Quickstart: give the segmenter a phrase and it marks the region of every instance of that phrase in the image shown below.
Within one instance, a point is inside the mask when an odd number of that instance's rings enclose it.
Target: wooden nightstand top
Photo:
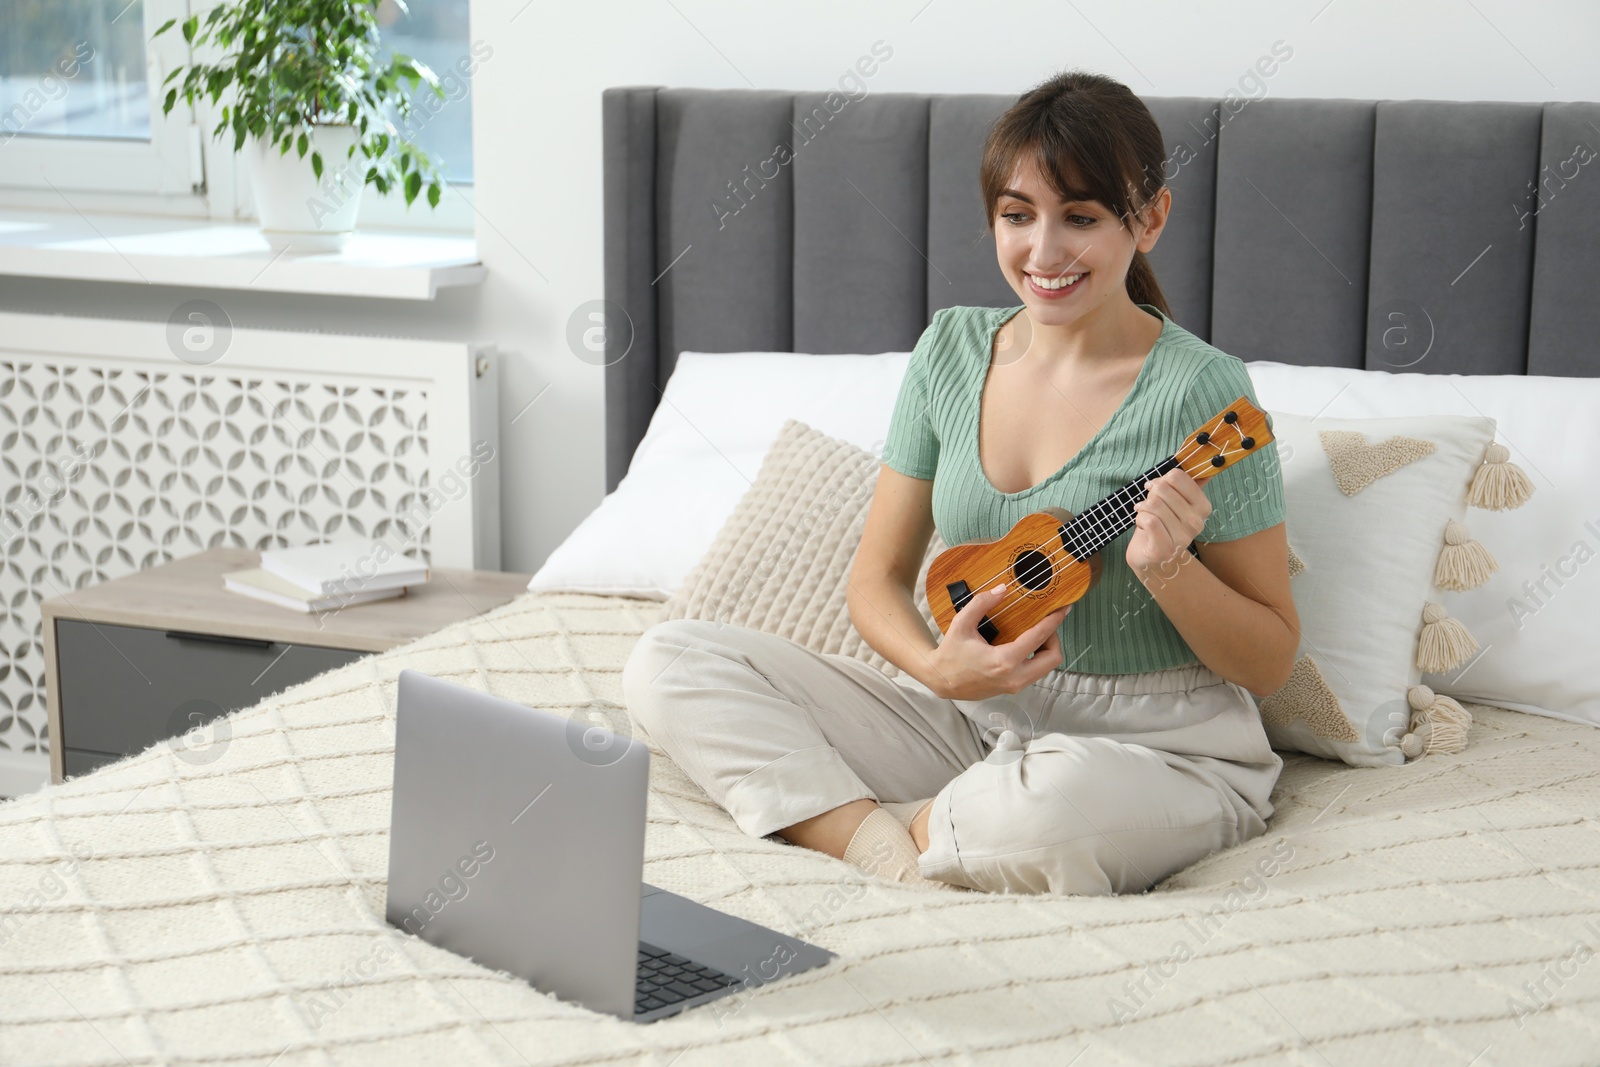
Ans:
[[[57,618],[277,641],[316,646],[382,652],[507,602],[525,590],[531,575],[506,572],[432,568],[429,582],[411,587],[403,597],[360,604],[322,614],[304,614],[225,590],[223,576],[226,572],[260,566],[258,551],[218,546],[175,561],[42,601],[41,607],[47,628]]]

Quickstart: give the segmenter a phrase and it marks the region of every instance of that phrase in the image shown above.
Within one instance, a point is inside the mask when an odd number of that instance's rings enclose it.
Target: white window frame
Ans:
[[[166,73],[189,62],[190,48],[177,26],[152,41],[149,36],[167,20],[209,10],[214,0],[144,0],[147,80],[150,86],[151,136],[149,141],[53,136],[17,136],[0,148],[0,212],[5,208],[111,214],[132,213],[254,221],[256,214],[248,164],[233,149],[233,137],[212,138],[221,108],[198,97],[192,110],[180,97],[170,114],[162,114]],[[365,186],[358,227],[472,234],[476,223],[472,184],[444,187],[438,208],[429,209],[423,192],[408,212],[399,192],[380,197],[375,187]]]
[[[36,206],[48,206],[53,198],[56,208],[63,208],[58,193],[127,194],[190,199],[205,185],[191,113],[180,101],[169,116],[162,113],[163,92],[150,92],[150,139],[146,141],[60,136],[29,136],[25,131],[0,149],[0,185],[10,190],[47,194],[20,197]],[[149,37],[166,19],[187,17],[187,0],[144,0],[143,9],[147,83],[158,87],[169,71],[188,61],[189,47],[177,27],[153,41]]]

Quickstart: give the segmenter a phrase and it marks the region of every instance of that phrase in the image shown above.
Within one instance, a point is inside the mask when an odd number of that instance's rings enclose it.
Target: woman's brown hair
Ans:
[[[1002,191],[1007,188],[1019,163],[1032,156],[1046,181],[1063,200],[1096,201],[1114,213],[1124,228],[1164,187],[1165,149],[1163,135],[1146,105],[1122,83],[1098,74],[1075,70],[1063,72],[1026,92],[995,122],[986,139],[980,170],[980,184],[991,231],[995,225]],[[1135,303],[1150,304],[1169,317],[1171,312],[1144,252],[1135,250],[1126,279],[1128,294]]]

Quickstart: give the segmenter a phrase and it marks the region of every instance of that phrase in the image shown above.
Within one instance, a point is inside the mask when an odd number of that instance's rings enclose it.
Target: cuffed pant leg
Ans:
[[[955,778],[935,796],[929,820],[930,844],[920,863],[924,876],[983,891],[1079,894],[1137,893],[1209,854],[1239,841],[1238,818],[1228,795],[1186,766],[1180,758],[1140,745],[1053,733],[1024,742],[1010,734],[986,758]]]
[[[731,624],[696,620],[670,620],[647,629],[632,652],[622,673],[625,699],[633,718],[748,835],[763,836],[860,798],[902,801],[927,798],[983,755],[979,732],[951,700],[941,699],[911,678],[891,679],[871,665],[848,656],[817,653],[787,638]]]

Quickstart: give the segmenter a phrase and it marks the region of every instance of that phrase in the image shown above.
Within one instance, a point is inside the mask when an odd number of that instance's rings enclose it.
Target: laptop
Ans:
[[[492,968],[518,975],[540,990],[634,1022],[648,1022],[755,988],[833,960],[834,953],[642,882],[649,754],[645,745],[610,730],[404,669],[399,676],[386,918],[390,924]]]

